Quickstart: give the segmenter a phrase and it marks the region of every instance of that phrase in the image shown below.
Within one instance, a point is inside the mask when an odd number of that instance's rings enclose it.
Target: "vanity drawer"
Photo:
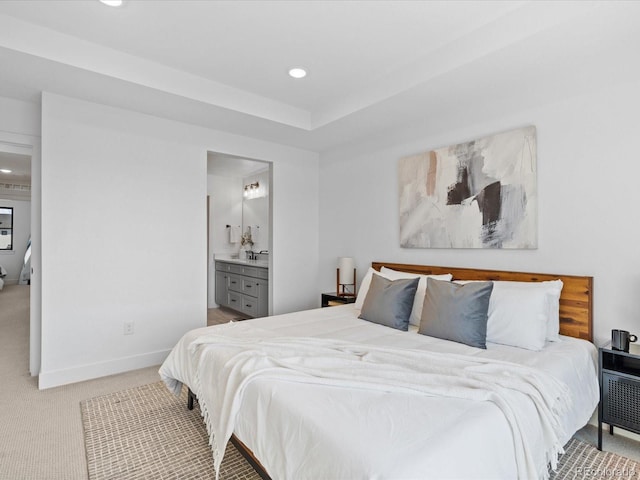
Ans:
[[[269,277],[267,268],[258,268],[257,276],[258,278],[268,280]]]
[[[228,271],[232,273],[241,274],[243,274],[243,268],[241,265],[233,264],[227,264],[228,266]]]
[[[215,263],[215,269],[218,271],[222,271],[226,272],[230,270],[228,270],[229,264],[217,261]]]
[[[243,267],[240,265],[235,264],[231,263],[216,261],[215,264],[215,269],[221,271],[229,272],[238,274],[242,274]]]
[[[258,308],[258,302],[257,298],[250,296],[246,295],[242,295],[241,298],[242,303],[240,307],[241,311],[253,317],[257,316]]]
[[[242,270],[242,274],[248,276],[254,277],[257,278],[268,279],[268,269],[259,267],[243,267]]]
[[[244,280],[243,277],[236,275],[232,274],[228,274],[228,289],[234,291],[238,292],[242,292],[243,290],[243,284]]]
[[[240,310],[242,309],[241,307],[243,303],[242,301],[242,297],[243,296],[238,293],[232,292],[228,292],[228,306],[236,310]]]
[[[242,274],[247,276],[256,277],[258,276],[258,272],[259,268],[255,267],[248,267],[244,266],[246,267],[242,267]]]
[[[258,287],[257,283],[259,280],[251,278],[246,278],[246,277],[242,279],[242,289],[241,289],[244,294],[256,297],[258,296]]]

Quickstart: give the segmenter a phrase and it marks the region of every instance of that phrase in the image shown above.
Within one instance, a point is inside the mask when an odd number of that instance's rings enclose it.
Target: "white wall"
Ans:
[[[208,193],[210,197],[210,230],[209,271],[208,308],[214,308],[218,306],[215,302],[215,270],[214,259],[215,255],[228,255],[237,254],[240,246],[239,242],[234,244],[229,242],[229,231],[225,225],[242,226],[242,190],[243,186],[241,177],[225,177],[213,175],[208,175]]]
[[[638,210],[638,179],[640,175],[637,147],[637,135],[640,130],[640,98],[637,81],[613,84],[605,88],[537,107],[518,110],[470,110],[469,118],[485,117],[483,121],[470,124],[465,116],[447,119],[426,117],[424,124],[416,124],[324,154],[321,158],[321,207],[320,282],[324,290],[334,290],[336,260],[338,256],[355,256],[360,277],[373,260],[409,263],[571,274],[594,276],[595,307],[594,322],[596,344],[609,338],[611,328],[621,328],[640,333],[640,270],[640,250],[636,247],[640,232],[640,214]],[[538,137],[539,248],[535,250],[489,250],[403,249],[399,247],[397,165],[400,157],[454,144],[525,125],[536,125]]]
[[[42,388],[126,369],[157,364],[163,359],[170,344],[187,329],[206,325],[205,267],[206,251],[206,153],[195,147],[171,141],[171,137],[146,126],[139,117],[53,95],[45,94],[43,98],[42,229],[43,249],[42,369],[39,382]],[[134,322],[134,335],[123,336],[124,322]]]
[[[26,102],[0,96],[0,131],[23,135],[40,136],[40,106],[34,103]]]
[[[6,284],[17,284],[23,264],[24,256],[31,231],[31,202],[27,201],[4,200],[0,197],[0,207],[13,207],[13,250],[7,251],[0,251],[0,263],[7,271],[7,275],[4,280]]]
[[[42,110],[42,230],[43,258],[42,365],[39,387],[44,388],[159,363],[185,331],[206,324],[206,164],[207,150],[274,162],[273,181],[278,193],[274,199],[273,250],[270,281],[273,313],[282,313],[316,305],[318,294],[318,182],[314,179],[302,189],[298,178],[318,179],[318,154],[55,95],[44,92]],[[135,321],[135,335],[123,336],[124,321]],[[301,244],[299,238],[311,239]],[[295,228],[299,236],[290,235]]]
[[[242,178],[238,177],[224,177],[213,175],[208,175],[208,192],[210,196],[211,206],[210,236],[213,253],[224,254],[234,254],[238,253],[240,243],[233,244],[229,242],[229,232],[225,225],[242,226]]]

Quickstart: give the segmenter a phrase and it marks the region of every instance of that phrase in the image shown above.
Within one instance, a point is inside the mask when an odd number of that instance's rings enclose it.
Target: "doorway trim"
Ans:
[[[269,315],[273,315],[273,293],[275,288],[273,278],[274,269],[273,254],[273,233],[274,205],[273,201],[274,193],[274,168],[276,168],[274,161],[251,156],[244,156],[220,151],[213,149],[207,149],[207,176],[212,175],[237,179],[243,179],[254,174],[268,172],[269,185],[268,204],[269,213],[267,242],[268,248],[268,279],[269,283],[268,294]],[[215,261],[216,247],[209,251],[207,259],[207,272],[208,280],[207,299],[208,309],[210,306],[209,300],[212,294],[215,296]],[[212,173],[210,169],[212,161],[221,161],[228,165],[228,162],[248,162],[252,164],[263,164],[260,168],[248,171],[240,165],[236,168],[227,166],[217,173]],[[216,194],[214,191],[211,195],[210,211],[207,217],[211,224],[207,227],[210,234],[216,226],[216,220],[221,221],[219,226],[231,223],[226,219],[213,219]],[[240,199],[242,203],[242,183],[238,184]],[[241,210],[240,225],[244,225],[244,211]],[[207,239],[209,249],[214,235]],[[207,180],[208,189],[209,184]]]

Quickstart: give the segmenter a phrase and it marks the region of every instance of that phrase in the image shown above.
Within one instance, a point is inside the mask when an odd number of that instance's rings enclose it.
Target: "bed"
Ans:
[[[250,459],[264,478],[293,479],[316,478],[545,478],[573,434],[588,422],[598,403],[597,353],[592,341],[592,277],[412,265],[374,262],[360,288],[373,292],[381,277],[372,273],[382,273],[389,285],[421,284],[407,279],[415,276],[429,288],[415,290],[415,303],[409,307],[412,319],[419,302],[426,310],[429,302],[419,296],[433,296],[441,288],[462,292],[486,290],[486,280],[493,281],[491,297],[499,298],[498,291],[509,292],[511,283],[536,285],[562,283],[556,301],[557,337],[537,350],[488,341],[485,348],[418,333],[424,325],[409,325],[405,331],[358,318],[370,307],[365,298],[356,303],[192,330],[182,337],[159,371],[168,388],[177,394],[184,384],[198,399],[211,438],[214,464],[219,466],[229,437]],[[518,341],[528,342],[533,335],[526,328]],[[497,338],[509,328],[494,329],[492,334]],[[551,296],[545,293],[544,309],[548,309]]]

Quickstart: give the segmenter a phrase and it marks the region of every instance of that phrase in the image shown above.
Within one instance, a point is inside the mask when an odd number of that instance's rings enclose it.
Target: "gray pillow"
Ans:
[[[420,278],[408,279],[390,280],[374,273],[371,279],[371,283],[365,298],[359,318],[396,329],[407,331],[414,300]]]
[[[462,285],[428,278],[427,287],[419,329],[418,333],[461,343],[480,348],[486,349],[486,337],[489,301],[493,287],[493,282],[475,282]]]

